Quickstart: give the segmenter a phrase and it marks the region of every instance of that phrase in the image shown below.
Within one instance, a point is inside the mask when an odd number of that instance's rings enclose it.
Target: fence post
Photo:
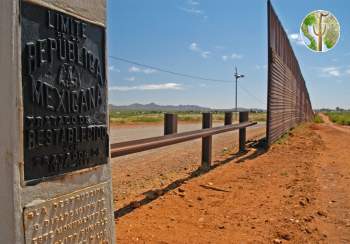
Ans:
[[[167,135],[177,133],[177,115],[175,114],[169,113],[165,113],[164,116],[164,135]]]
[[[232,124],[232,120],[233,116],[232,118],[232,112],[225,112],[224,125],[231,125]]]
[[[212,136],[202,137],[202,157],[201,168],[204,170],[209,170],[211,164],[212,156]],[[213,127],[212,126],[212,114],[210,113],[203,113],[202,116],[202,128],[204,129]]]
[[[245,151],[246,135],[246,128],[241,128],[243,129],[239,129],[239,151],[241,152]],[[245,111],[246,112],[239,112],[239,123],[245,122],[249,121],[249,112]]]

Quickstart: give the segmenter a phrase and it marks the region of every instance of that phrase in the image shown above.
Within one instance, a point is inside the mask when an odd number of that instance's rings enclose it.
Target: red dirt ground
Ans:
[[[199,167],[201,160],[201,139],[195,140],[134,154],[112,159],[112,178],[115,208],[119,209],[133,201],[143,199],[144,193],[150,190],[155,189],[163,188],[169,184],[179,179],[187,177]],[[238,132],[234,131],[213,136],[213,155],[214,165],[227,158],[231,154],[229,153],[238,151]],[[247,139],[258,139],[265,136],[265,125],[257,125],[247,129]],[[137,132],[145,133],[145,130],[138,130]],[[144,128],[148,130],[151,128]]]
[[[120,212],[116,223],[117,243],[287,243],[350,243],[350,145],[349,141],[350,129],[336,126],[327,121],[327,123],[301,126],[289,133],[288,138],[275,145],[266,153],[260,150],[251,148],[246,154],[222,164],[205,174],[172,184],[160,190],[149,193],[144,201],[134,202],[132,211]]]

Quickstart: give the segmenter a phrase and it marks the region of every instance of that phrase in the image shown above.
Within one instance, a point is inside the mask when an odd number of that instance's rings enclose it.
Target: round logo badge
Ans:
[[[300,30],[300,34],[306,46],[313,51],[318,52],[325,52],[330,50],[335,47],[339,39],[340,35],[340,24],[336,18],[331,12],[323,10],[317,10],[308,14],[304,19],[301,25]]]

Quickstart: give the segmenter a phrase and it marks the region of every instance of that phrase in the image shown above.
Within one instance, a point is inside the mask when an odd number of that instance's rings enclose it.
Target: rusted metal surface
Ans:
[[[268,88],[267,121],[267,144],[270,145],[280,138],[286,132],[300,123],[308,121],[313,118],[313,112],[307,88],[306,89],[305,81],[302,75],[298,61],[293,51],[287,35],[269,0],[268,3]]]
[[[224,124],[227,125],[233,124],[232,123],[233,119],[233,115],[232,112],[225,112],[224,120]]]
[[[240,129],[239,130],[239,151],[241,152],[245,151],[246,137],[246,128],[242,128]],[[249,112],[239,112],[239,123],[243,123],[249,121]]]
[[[177,133],[177,115],[175,114],[170,113],[166,113],[165,115],[164,113],[164,135],[167,135]]]
[[[256,122],[244,122],[238,124],[228,125],[217,127],[197,130],[162,136],[124,142],[111,144],[111,157],[117,157],[121,156],[153,149],[171,145],[187,141],[201,138],[222,133],[240,129],[255,125],[258,123]]]
[[[202,160],[201,165],[204,170],[209,169],[211,164],[212,158],[212,135],[205,137],[202,138]],[[202,118],[202,128],[204,129],[211,128],[212,126],[212,114],[210,113],[203,113]]]

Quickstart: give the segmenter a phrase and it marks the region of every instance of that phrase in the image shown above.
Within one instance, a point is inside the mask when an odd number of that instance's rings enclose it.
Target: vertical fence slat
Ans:
[[[279,19],[272,6],[270,1],[268,1],[268,92],[267,115],[267,146],[271,145],[290,129],[298,124],[312,119],[313,115],[312,106],[306,85],[297,59],[291,46],[287,35]]]

